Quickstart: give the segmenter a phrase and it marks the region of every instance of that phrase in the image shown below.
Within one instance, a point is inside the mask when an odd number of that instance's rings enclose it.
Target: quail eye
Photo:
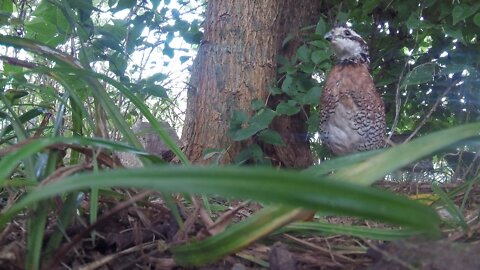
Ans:
[[[348,30],[345,30],[344,33],[346,36],[350,36],[351,34],[352,33]]]

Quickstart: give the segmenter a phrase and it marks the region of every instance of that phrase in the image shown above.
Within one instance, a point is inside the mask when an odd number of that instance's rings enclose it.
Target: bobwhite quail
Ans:
[[[336,26],[324,36],[330,42],[336,56],[337,61],[327,77],[320,101],[321,116],[320,121],[320,136],[322,141],[333,154],[340,155],[361,151],[376,149],[384,146],[385,128],[385,114],[384,105],[376,89],[368,68],[369,58],[367,43],[355,32],[347,26]]]

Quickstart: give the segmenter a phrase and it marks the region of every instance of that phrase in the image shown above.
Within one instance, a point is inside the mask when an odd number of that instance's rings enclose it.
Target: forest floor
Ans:
[[[197,218],[189,228],[188,232],[180,230],[175,220],[161,200],[153,201],[144,201],[149,192],[129,196],[132,191],[120,190],[128,199],[120,203],[117,199],[101,199],[99,218],[94,226],[87,226],[88,200],[85,199],[75,223],[64,232],[69,241],[45,256],[42,269],[80,269],[84,270],[103,269],[219,269],[243,270],[252,269],[273,269],[277,270],[296,269],[473,269],[480,269],[480,227],[478,219],[480,200],[480,186],[474,185],[466,205],[464,216],[467,221],[474,220],[468,230],[460,230],[454,227],[443,229],[443,238],[439,240],[413,239],[388,242],[376,241],[338,235],[323,236],[316,234],[303,235],[286,233],[273,235],[261,240],[247,248],[216,263],[196,268],[178,266],[167,249],[169,245],[200,235],[202,231],[201,221]],[[26,249],[26,235],[25,222],[19,217],[0,234],[0,269],[24,269]],[[397,183],[384,181],[376,185],[379,187],[410,196],[418,194],[432,194],[431,185],[427,183]],[[258,210],[259,205],[254,203],[248,204],[236,201],[229,201],[216,198],[212,200],[212,204],[229,209],[242,205],[236,209],[234,220],[241,220]],[[322,220],[335,224],[356,225],[364,225],[370,227],[386,227],[381,224],[344,217],[327,217]],[[56,214],[52,213],[45,234],[46,243],[53,234]],[[465,194],[459,194],[454,199],[457,205],[461,204]],[[187,216],[193,209],[180,207],[180,212]],[[447,191],[454,189],[456,185],[451,184],[443,186]],[[437,209],[442,216],[443,209]]]

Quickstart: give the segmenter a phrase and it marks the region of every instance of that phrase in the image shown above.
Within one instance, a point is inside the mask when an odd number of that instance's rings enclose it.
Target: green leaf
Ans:
[[[464,44],[466,44],[463,34],[462,29],[452,27],[448,25],[443,25],[443,29],[446,35],[458,40]]]
[[[283,47],[290,41],[295,38],[295,35],[291,33],[289,33],[285,39],[284,39],[282,43],[282,47]]]
[[[65,65],[61,68],[47,68],[43,69],[45,73],[49,74],[53,73],[60,74],[64,76],[73,74],[78,75],[89,85],[96,95],[100,96],[99,100],[115,125],[122,133],[127,141],[136,146],[141,147],[139,140],[128,127],[127,124],[116,106],[99,83],[98,79],[102,80],[118,89],[121,93],[127,97],[146,118],[160,137],[166,144],[184,164],[189,164],[189,160],[168,133],[163,129],[144,102],[139,99],[132,91],[117,81],[105,75],[81,68],[78,62],[74,61],[71,57],[58,50],[50,48],[44,44],[33,40],[9,36],[0,35],[0,44],[21,48]],[[71,92],[74,96],[77,93]]]
[[[317,113],[310,115],[310,116],[307,121],[308,132],[313,134],[314,133],[318,132],[320,120],[319,118],[320,118],[318,113]]]
[[[0,160],[0,178],[0,186],[2,186],[11,172],[18,164],[22,160],[34,154],[39,152],[52,145],[57,144],[71,144],[83,146],[89,146],[116,151],[123,151],[139,155],[150,156],[151,155],[133,147],[117,142],[94,138],[76,137],[50,137],[46,138],[35,139],[23,144],[25,144],[25,146],[8,154]],[[24,120],[27,120],[36,114],[32,111],[32,115],[26,115]]]
[[[264,154],[261,148],[256,144],[252,144],[247,147],[247,148],[243,149],[235,156],[234,160],[234,164],[239,165],[243,164],[250,160],[258,164],[264,163],[265,159],[264,158]]]
[[[21,124],[23,124],[37,117],[38,116],[42,115],[45,113],[45,109],[41,108],[35,108],[30,110],[29,110],[21,115],[20,115],[19,119]],[[7,134],[12,131],[14,130],[12,124],[10,124],[6,126],[2,132],[3,134]]]
[[[473,22],[479,27],[480,27],[480,13],[477,13],[473,18]]]
[[[400,239],[404,239],[420,235],[419,231],[408,229],[395,229],[373,228],[363,226],[349,225],[351,226],[318,222],[297,222],[284,227],[275,233],[293,232],[305,234],[311,232],[319,233],[329,235],[346,235],[358,237],[365,239],[379,240],[388,241]]]
[[[464,8],[460,5],[455,5],[452,11],[452,20],[453,18],[452,24],[455,25],[461,20],[464,18]]]
[[[310,105],[318,104],[319,102],[322,90],[319,86],[315,86],[311,88],[310,88],[303,97],[303,104],[312,104]]]
[[[236,141],[240,141],[245,140],[251,137],[260,131],[267,128],[270,124],[273,119],[276,115],[276,113],[269,109],[265,109],[260,111],[257,115],[253,116],[248,122],[248,126],[235,132],[232,137]]]
[[[28,95],[29,93],[28,91],[24,90],[16,90],[13,89],[6,91],[4,95],[10,102],[12,102],[17,99],[19,99]]]
[[[0,3],[0,26],[7,25],[9,24],[9,20],[13,11],[13,1],[11,0],[1,0]]]
[[[329,59],[331,55],[331,54],[329,50],[314,50],[312,53],[311,57],[311,61],[315,64],[319,64],[324,61]]]
[[[147,94],[157,97],[164,98],[168,98],[167,89],[160,85],[149,84],[151,85],[146,85],[141,91]]]
[[[310,60],[310,56],[311,52],[307,46],[305,45],[301,45],[297,50],[296,54],[299,60],[303,62],[306,62]]]
[[[128,65],[127,59],[125,59],[125,56],[121,53],[116,52],[110,56],[109,57],[109,70],[113,72],[115,75],[119,76],[123,76],[125,73],[126,69]]]
[[[11,0],[1,0],[0,3],[0,11],[8,13],[12,13],[13,11],[13,1]]]
[[[151,0],[152,8],[154,10],[156,10],[158,7],[160,3],[160,0]]]
[[[108,170],[67,177],[58,182],[53,182],[42,186],[22,198],[0,216],[0,227],[5,225],[8,220],[25,207],[46,199],[65,193],[87,188],[127,187],[160,190],[166,193],[181,192],[203,194],[213,194],[258,200],[315,210],[329,211],[333,214],[350,215],[374,219],[401,225],[408,226],[434,234],[438,232],[438,218],[435,212],[429,207],[390,192],[339,181],[324,180],[312,175],[290,171],[280,170],[273,168],[232,167],[178,166],[153,166],[143,168]],[[5,158],[10,159],[9,154]]]
[[[299,112],[301,108],[295,100],[289,100],[286,102],[282,102],[277,105],[276,110],[276,111],[278,114],[290,116],[295,114]]]
[[[269,144],[278,145],[285,145],[285,144],[282,139],[282,138],[279,133],[271,129],[265,129],[267,130],[260,131],[257,136],[262,141]]]
[[[318,22],[315,29],[315,33],[319,35],[325,35],[326,31],[326,24],[323,18],[321,17]]]
[[[264,101],[263,101],[259,99],[254,99],[255,100],[252,100],[251,104],[251,108],[254,112],[255,111],[259,110],[265,107]]]
[[[172,48],[167,44],[169,43],[165,43],[164,45],[164,49],[162,51],[163,54],[171,58],[173,58],[175,53],[173,48]]]
[[[464,20],[468,18],[472,15],[480,8],[480,4],[476,4],[471,6],[462,4],[456,4],[453,9],[452,12],[452,25],[455,25],[460,21]]]
[[[123,54],[123,50],[124,50],[120,44],[120,40],[119,40],[115,37],[111,35],[105,35],[95,40],[95,45],[109,48],[113,50],[118,54]]]
[[[229,229],[219,234],[199,242],[187,245],[176,246],[171,249],[175,257],[175,261],[184,265],[200,265],[217,260],[252,243],[261,237],[288,223],[298,215],[302,211],[298,209],[293,209],[286,207],[273,206],[262,209],[245,220],[240,223],[232,225]]]
[[[231,119],[232,122],[241,123],[239,124],[246,123],[249,117],[248,116],[246,112],[242,110],[235,110]]]
[[[432,191],[437,195],[438,195],[440,199],[443,203],[445,207],[445,208],[451,216],[457,225],[461,227],[465,231],[467,231],[469,227],[467,223],[464,218],[463,214],[455,204],[449,197],[447,193],[446,193],[436,184],[432,184]]]
[[[387,174],[403,167],[432,153],[459,141],[475,136],[479,136],[480,123],[470,123],[423,136],[408,143],[399,145],[391,148],[360,163],[337,170],[332,177],[340,180],[366,184],[370,184],[381,178]]]
[[[181,63],[182,64],[191,59],[191,57],[189,56],[180,56],[179,59]]]
[[[315,65],[314,64],[309,62],[305,62],[300,65],[300,70],[305,73],[310,74],[314,73],[315,69]]]
[[[415,68],[406,75],[401,85],[401,88],[411,85],[416,85],[428,82],[432,80],[436,65],[432,63],[427,63],[415,67]]]
[[[417,13],[413,12],[407,20],[406,23],[407,28],[412,29],[416,29],[420,27],[421,22]]]
[[[290,93],[292,89],[293,79],[293,77],[289,75],[287,75],[283,81],[282,84],[282,91],[285,93]]]
[[[160,73],[156,73],[145,79],[145,80],[147,84],[151,84],[155,83],[162,82],[169,77],[167,75],[163,73],[159,72]]]

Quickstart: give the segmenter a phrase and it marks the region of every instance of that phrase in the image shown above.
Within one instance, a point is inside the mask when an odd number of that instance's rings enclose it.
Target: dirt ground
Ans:
[[[478,221],[466,231],[445,228],[443,240],[434,241],[422,239],[412,239],[390,242],[375,241],[337,235],[323,236],[319,235],[279,234],[268,237],[243,250],[216,263],[200,267],[183,267],[176,264],[167,247],[199,234],[202,229],[201,222],[196,220],[187,232],[180,232],[177,223],[161,200],[145,201],[144,197],[152,193],[146,193],[132,196],[130,201],[119,203],[113,199],[101,199],[100,204],[99,220],[94,227],[88,225],[87,212],[89,208],[85,200],[73,226],[69,226],[65,233],[69,240],[49,254],[45,254],[44,269],[196,269],[232,269],[236,270],[259,269],[372,269],[376,270],[389,269],[480,269],[480,260],[477,256],[480,252],[480,228]],[[19,217],[0,234],[0,269],[24,269],[26,239],[24,219]],[[407,195],[432,192],[429,184],[411,184],[387,182],[381,182],[377,186]],[[234,220],[246,218],[260,207],[256,204],[244,204],[240,202],[224,201],[216,199],[215,204],[229,204],[228,207],[243,206],[236,212]],[[380,227],[384,225],[352,218],[328,217],[324,220],[336,224],[350,224]],[[477,218],[480,195],[471,195],[465,215]],[[56,217],[52,214],[46,230],[45,244],[53,235]],[[192,210],[188,208],[179,208],[186,219]],[[469,194],[480,194],[478,184]],[[454,189],[456,185],[446,185],[446,189]],[[463,199],[463,194],[459,194],[457,200]]]

